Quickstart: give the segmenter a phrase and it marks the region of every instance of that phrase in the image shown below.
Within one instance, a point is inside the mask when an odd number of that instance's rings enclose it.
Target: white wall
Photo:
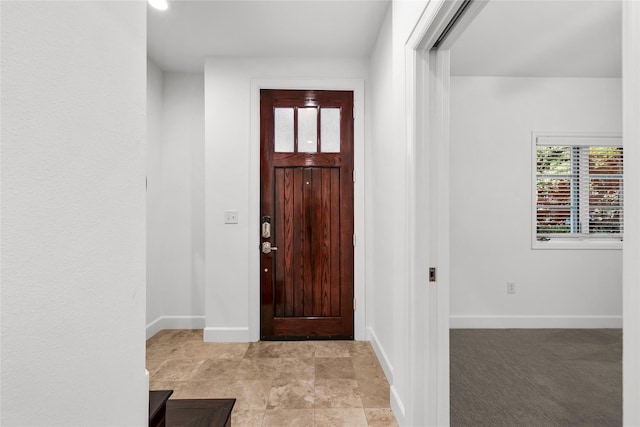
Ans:
[[[392,362],[394,339],[394,317],[389,302],[393,301],[395,280],[391,266],[396,255],[393,242],[397,240],[393,228],[389,226],[389,220],[395,213],[396,205],[388,199],[397,193],[393,186],[396,170],[389,167],[389,159],[397,157],[393,129],[390,123],[393,114],[392,105],[389,101],[393,96],[391,7],[389,9],[381,27],[370,61],[371,73],[371,125],[372,129],[370,143],[367,149],[367,202],[366,206],[367,218],[367,250],[368,258],[366,275],[367,291],[367,322],[370,338],[387,376],[389,383],[393,384],[393,366]]]
[[[368,61],[363,59],[209,58],[205,67],[206,154],[206,318],[205,341],[254,341],[259,339],[259,236],[258,232],[259,210],[258,206],[259,190],[259,147],[255,146],[251,136],[259,135],[252,127],[252,112],[258,104],[252,91],[252,82],[265,80],[309,82],[323,81],[330,85],[333,79],[352,79],[357,84],[368,78]],[[238,210],[239,224],[224,224],[223,215],[224,210]],[[358,122],[366,123],[367,108],[356,109],[356,144],[358,139]],[[356,247],[356,273],[360,261]],[[359,240],[364,245],[364,232]],[[356,213],[356,234],[359,226]],[[360,155],[356,152],[356,166]],[[356,210],[359,203],[356,193]],[[363,183],[356,182],[356,188]]]
[[[204,328],[204,101],[204,75],[200,73],[163,72],[149,60],[148,84],[150,105],[148,121],[154,137],[149,141],[147,166],[148,170],[147,212],[148,224],[147,253],[148,295],[149,301],[147,309],[147,337],[151,336],[161,329],[182,328]]]
[[[426,7],[430,2],[426,0],[392,0],[391,32],[392,94],[387,100],[391,108],[387,116],[384,111],[376,120],[377,129],[391,129],[391,139],[387,148],[380,147],[379,159],[386,155],[386,161],[373,171],[374,174],[384,174],[390,192],[381,192],[381,198],[387,198],[387,213],[375,227],[389,231],[392,240],[384,242],[390,256],[376,268],[376,273],[390,281],[383,286],[391,286],[392,298],[387,301],[392,319],[393,337],[392,349],[389,356],[392,362],[393,380],[391,387],[391,404],[399,425],[415,425],[416,416],[421,410],[423,403],[417,392],[417,386],[421,380],[421,373],[414,369],[422,363],[415,363],[416,358],[422,357],[414,347],[415,342],[412,337],[411,318],[416,309],[424,310],[423,302],[412,298],[412,286],[416,285],[409,280],[407,219],[409,214],[408,205],[408,162],[413,161],[407,157],[407,102],[413,98],[413,94],[407,92],[406,70],[407,52],[405,45],[415,26]]]
[[[148,391],[144,368],[145,350],[145,204],[144,185],[146,10],[144,2],[19,2],[1,2],[2,130],[2,264],[1,351],[2,425],[84,426],[98,423],[113,426],[140,426],[148,423]]]
[[[161,288],[159,284],[162,277],[155,269],[162,244],[162,225],[160,220],[162,213],[161,207],[162,195],[162,186],[158,185],[162,176],[162,127],[163,105],[163,72],[152,60],[147,59],[147,143],[146,176],[147,260],[146,313],[147,339],[155,333],[153,322],[162,317],[164,309]]]
[[[620,250],[531,250],[532,192],[532,162],[531,131],[572,132],[621,132],[621,79],[484,77],[451,77],[451,326],[464,328],[487,327],[622,327],[622,267]],[[507,281],[516,283],[516,295],[506,295]]]

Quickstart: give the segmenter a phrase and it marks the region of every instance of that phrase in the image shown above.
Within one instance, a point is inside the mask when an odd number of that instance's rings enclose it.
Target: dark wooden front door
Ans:
[[[353,339],[353,231],[353,91],[317,91],[261,90],[261,216],[260,221],[261,247],[261,336],[262,340],[277,339],[312,339],[316,338]]]

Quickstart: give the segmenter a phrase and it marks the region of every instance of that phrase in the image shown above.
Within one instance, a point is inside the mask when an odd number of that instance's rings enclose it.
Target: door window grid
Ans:
[[[341,109],[330,107],[325,108],[309,107],[275,107],[274,112],[274,153],[314,153],[318,152],[327,153],[340,153],[340,131]]]

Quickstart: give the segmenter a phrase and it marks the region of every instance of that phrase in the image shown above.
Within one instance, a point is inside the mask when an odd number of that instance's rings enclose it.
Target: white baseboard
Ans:
[[[146,404],[145,402],[146,414],[146,419],[149,419],[149,395],[148,391],[150,391],[150,375],[149,371],[145,368],[145,381],[146,387],[145,398]]]
[[[367,336],[386,376],[388,383],[391,385],[390,390],[390,402],[394,415],[396,418],[398,425],[404,425],[403,420],[404,420],[405,412],[404,406],[401,401],[393,384],[394,373],[392,364],[391,364],[387,355],[379,341],[374,331],[371,327],[367,327]]]
[[[622,316],[516,316],[452,315],[450,318],[450,329],[457,329],[549,329],[553,328],[564,329],[581,329],[622,328]]]
[[[374,350],[389,383],[389,384],[393,384],[393,368],[390,362],[375,333],[371,327],[367,327],[367,336]]]
[[[400,398],[395,387],[391,385],[390,392],[390,404],[398,425],[402,426],[406,425],[405,407]]]
[[[251,339],[248,327],[206,327],[204,330],[204,342],[251,342],[256,340]]]
[[[146,328],[146,339],[150,338],[160,331],[166,329],[204,329],[206,320],[205,316],[161,316],[154,321],[148,324]]]

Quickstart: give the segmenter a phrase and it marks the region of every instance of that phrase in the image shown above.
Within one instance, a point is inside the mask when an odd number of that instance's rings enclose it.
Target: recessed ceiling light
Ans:
[[[155,8],[155,9],[162,10],[167,10],[168,8],[168,4],[167,0],[148,0],[148,4]]]

